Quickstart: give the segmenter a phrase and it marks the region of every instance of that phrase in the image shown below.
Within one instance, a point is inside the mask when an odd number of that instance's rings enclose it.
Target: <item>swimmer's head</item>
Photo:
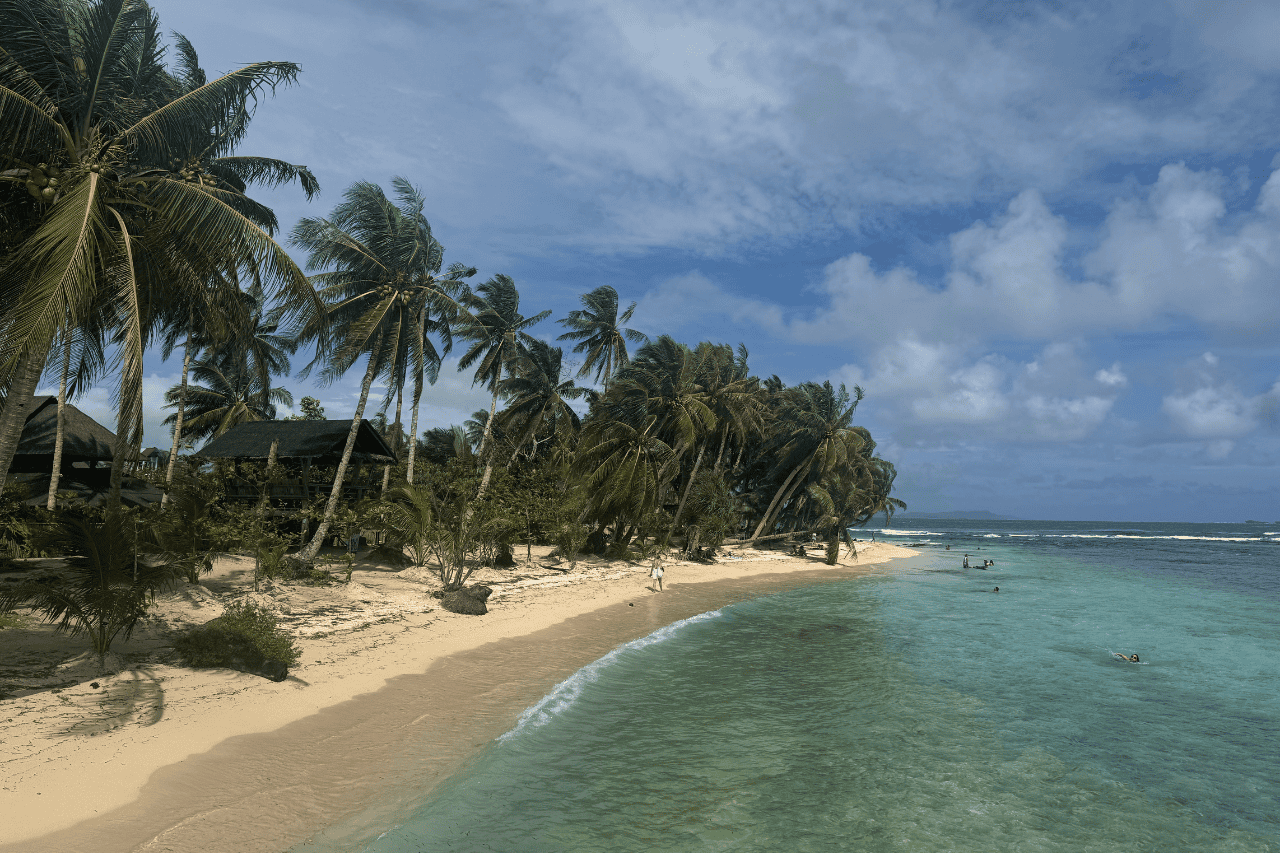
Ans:
[[[999,588],[998,586],[994,588],[993,592],[999,592]]]
[[[1134,662],[1139,662],[1139,657],[1136,653],[1131,656],[1130,660]]]

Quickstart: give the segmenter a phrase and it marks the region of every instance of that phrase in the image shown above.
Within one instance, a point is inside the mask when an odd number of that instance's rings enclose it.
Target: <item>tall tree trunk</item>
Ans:
[[[479,455],[483,456],[485,446],[490,437],[496,412],[496,406],[499,394],[498,389],[502,378],[503,366],[500,364],[489,415],[482,438],[481,449]],[[476,497],[477,502],[486,493],[492,473],[492,452],[485,461],[485,467],[481,482]]]
[[[170,492],[180,445],[185,415],[185,406],[188,384],[189,367],[192,359],[192,334],[190,327],[185,345],[179,398],[170,456],[167,465],[165,487],[161,502],[162,509],[170,500]],[[190,322],[194,323],[193,316]]]
[[[337,469],[331,493],[322,518],[312,539],[296,556],[297,560],[308,565],[314,561],[331,525],[341,493],[346,471],[349,464],[360,426],[372,383],[376,373],[376,360],[372,353],[376,352],[379,341],[375,341],[375,345],[372,347],[359,401],[339,465]]]
[[[721,441],[713,471],[718,475],[722,470],[722,466],[724,458],[724,452],[726,448],[728,433],[728,427],[727,424],[725,430],[721,437]]]
[[[667,535],[666,542],[668,543],[673,532],[677,528],[682,517],[684,509],[705,452],[705,442],[700,448],[688,483],[682,495],[672,526]]]
[[[72,340],[69,327],[64,345],[63,360],[58,397],[55,443],[46,508],[51,511],[56,510],[56,497],[60,478],[65,430],[65,412],[67,383],[70,366]]]
[[[397,388],[397,400],[395,421],[393,427],[393,439],[391,443],[392,449],[398,458],[400,448],[402,431],[402,421],[403,385]],[[390,476],[392,464],[385,465],[381,491],[385,494],[389,487]]]
[[[779,489],[762,519],[748,542],[758,540],[766,528],[766,523],[772,519],[775,509],[783,498],[784,493],[789,494],[789,488],[801,469],[807,466],[808,459],[806,463],[796,466],[792,471]]]
[[[406,480],[411,486],[414,482],[414,477],[417,443],[417,435],[419,411],[419,405],[422,391],[423,377],[419,371],[415,377],[412,405],[410,437],[406,474]]]
[[[10,467],[28,417],[32,411],[33,397],[48,356],[48,348],[35,352],[27,351],[19,358],[12,381],[8,387],[4,406],[0,413],[0,492],[4,488]]]

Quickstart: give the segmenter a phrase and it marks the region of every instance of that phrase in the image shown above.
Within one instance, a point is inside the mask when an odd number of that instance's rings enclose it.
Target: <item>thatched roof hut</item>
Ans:
[[[70,493],[92,505],[104,503],[110,491],[110,465],[114,454],[115,434],[71,404],[64,405],[64,432],[58,493]],[[27,405],[29,412],[10,470],[14,481],[26,484],[29,496],[25,502],[34,505],[44,505],[48,491],[57,433],[57,396],[38,396],[29,399]],[[160,500],[162,492],[145,482],[132,478],[125,478],[122,487],[122,502],[127,505],[146,505]]]
[[[195,456],[207,459],[265,460],[271,456],[273,443],[277,445],[275,453],[278,462],[305,461],[313,465],[337,464],[340,460],[351,426],[351,420],[301,420],[297,421],[262,421],[239,424],[205,445]],[[395,453],[367,420],[362,419],[352,456],[352,462],[387,464],[397,462]]]
[[[57,396],[33,397],[29,404],[30,410],[10,470],[15,473],[31,472],[48,473],[51,469],[55,446],[57,427]],[[73,467],[93,467],[97,462],[110,463],[113,457],[115,434],[72,405],[66,404],[64,408],[64,434],[62,456],[62,467],[65,473]]]

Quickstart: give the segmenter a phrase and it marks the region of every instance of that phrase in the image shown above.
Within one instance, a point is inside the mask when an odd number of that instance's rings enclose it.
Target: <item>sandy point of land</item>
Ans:
[[[62,636],[34,620],[0,631],[0,851],[277,851],[311,838],[343,849],[330,827],[343,821],[370,826],[417,801],[432,784],[513,724],[518,714],[568,675],[617,646],[681,618],[774,590],[873,572],[887,561],[917,553],[890,544],[858,542],[858,558],[845,556],[837,567],[777,552],[735,549],[715,563],[668,562],[663,593],[654,591],[646,563],[589,559],[556,566],[540,548],[514,569],[478,572],[471,580],[491,585],[490,613],[480,618],[444,612],[429,594],[440,582],[423,568],[400,571],[358,561],[349,581],[317,586],[266,583],[254,592],[252,559],[225,557],[203,581],[160,596],[153,614],[109,659],[104,673],[82,639]],[[174,633],[212,618],[236,600],[252,600],[275,610],[304,650],[301,663],[280,683],[228,670],[194,670],[178,666],[171,649]]]

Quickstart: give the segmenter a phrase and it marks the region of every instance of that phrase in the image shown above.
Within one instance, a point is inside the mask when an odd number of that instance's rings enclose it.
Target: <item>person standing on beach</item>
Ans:
[[[664,570],[660,560],[656,560],[651,571],[651,577],[656,581],[657,591],[659,592],[663,591],[662,586],[662,579],[664,574]]]

